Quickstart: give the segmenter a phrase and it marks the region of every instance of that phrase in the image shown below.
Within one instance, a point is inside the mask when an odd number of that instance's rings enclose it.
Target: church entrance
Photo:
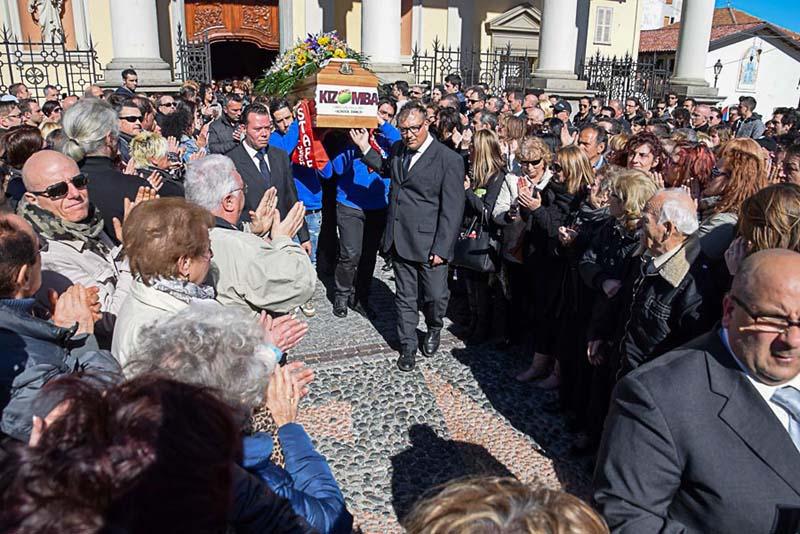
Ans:
[[[276,51],[264,49],[252,43],[240,41],[221,41],[211,43],[210,49],[211,53],[211,62],[213,75],[216,80],[222,80],[228,78],[241,78],[247,75],[254,80],[260,77],[263,73],[272,63],[277,54]]]

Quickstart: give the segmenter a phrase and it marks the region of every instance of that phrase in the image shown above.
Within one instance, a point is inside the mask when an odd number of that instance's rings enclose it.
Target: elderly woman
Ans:
[[[541,191],[546,188],[552,175],[549,168],[552,160],[552,153],[542,140],[536,137],[527,137],[522,140],[516,159],[522,171],[522,175],[506,174],[492,212],[492,218],[497,225],[503,228],[502,267],[501,279],[507,280],[506,289],[507,300],[509,305],[508,312],[511,318],[508,342],[513,343],[523,340],[529,328],[526,319],[530,303],[531,281],[524,268],[523,261],[526,246],[525,237],[525,223],[520,216],[519,190],[521,185],[527,190]]]
[[[210,248],[209,230],[214,226],[214,218],[208,211],[181,198],[159,198],[137,205],[130,213],[124,223],[122,234],[125,249],[134,279],[130,291],[119,312],[113,337],[111,351],[121,364],[125,365],[136,346],[140,330],[147,324],[164,319],[195,301],[205,301],[215,306],[221,306],[214,300],[215,294],[213,288],[204,284],[211,264],[212,252]]]
[[[619,174],[611,178],[609,202],[609,218],[582,254],[578,262],[579,273],[584,283],[595,291],[597,295],[586,331],[588,343],[587,353],[590,364],[595,368],[589,389],[590,401],[585,403],[585,414],[577,413],[578,421],[584,423],[585,437],[576,444],[575,448],[577,453],[592,453],[599,443],[612,389],[619,366],[613,348],[605,343],[613,338],[622,303],[619,293],[626,272],[640,243],[637,231],[643,208],[648,200],[657,192],[658,188],[651,178],[644,172],[635,170],[624,170]]]
[[[176,314],[142,330],[142,340],[126,369],[127,374],[160,373],[180,381],[215,389],[239,416],[238,422],[244,430],[244,454],[243,467],[262,478],[273,491],[290,502],[295,512],[321,533],[350,533],[352,528],[352,517],[346,509],[343,496],[325,459],[315,450],[310,438],[301,425],[296,422],[298,403],[314,374],[298,365],[276,367],[278,355],[272,343],[283,344],[280,331],[268,336],[246,312],[226,307],[210,315],[204,305],[192,304]],[[274,434],[254,431],[266,411],[274,418]],[[276,458],[282,465],[272,462]]]

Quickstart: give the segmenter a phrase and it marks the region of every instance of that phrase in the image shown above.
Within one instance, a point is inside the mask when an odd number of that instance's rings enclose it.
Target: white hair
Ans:
[[[188,163],[184,183],[186,199],[210,211],[218,209],[224,198],[239,186],[234,177],[236,170],[235,166],[231,159],[226,156],[217,154],[218,155],[210,155]]]
[[[172,379],[213,388],[231,406],[242,411],[242,415],[248,415],[263,402],[266,386],[277,364],[276,353],[263,343],[263,329],[251,315],[243,311],[202,302],[196,302],[168,318],[141,329],[136,352],[125,367],[125,374],[128,378],[144,373],[163,374]]]
[[[679,189],[668,189],[661,192],[667,194],[668,198],[662,204],[658,222],[661,224],[668,222],[672,223],[675,228],[684,235],[688,236],[697,231],[699,227],[696,210],[689,207],[689,203],[677,197],[689,197],[686,193]]]
[[[86,98],[78,101],[65,112],[62,119],[62,127],[67,139],[62,148],[62,152],[77,162],[88,156],[96,154],[106,145],[106,138],[110,132],[115,139],[119,133],[119,122],[116,111],[104,100],[93,98]]]

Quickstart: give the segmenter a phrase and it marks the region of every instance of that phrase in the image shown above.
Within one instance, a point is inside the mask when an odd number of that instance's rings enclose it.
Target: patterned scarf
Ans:
[[[28,202],[24,197],[17,206],[18,214],[28,221],[36,232],[45,239],[54,241],[69,240],[82,242],[86,248],[102,256],[107,256],[111,250],[103,243],[100,237],[104,229],[104,223],[97,208],[90,204],[89,216],[83,221],[75,223],[64,220],[56,216],[52,213]]]
[[[182,280],[174,278],[166,278],[161,277],[150,279],[150,286],[159,291],[166,293],[183,302],[189,304],[197,300],[211,300],[215,298],[215,291],[212,286],[196,284],[187,280]]]

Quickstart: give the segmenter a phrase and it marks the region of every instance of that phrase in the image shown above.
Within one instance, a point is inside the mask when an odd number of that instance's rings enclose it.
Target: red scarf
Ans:
[[[297,146],[291,156],[292,162],[310,168],[321,170],[330,162],[329,158],[320,140],[315,137],[312,124],[315,111],[313,101],[304,100],[300,104],[296,111],[296,119],[298,122],[298,130],[299,138]]]
[[[386,153],[377,141],[374,134],[375,130],[373,129],[369,131],[369,143],[371,148],[381,155],[382,159],[386,159],[388,156]],[[367,166],[370,172],[376,172],[377,169],[373,169],[372,167]]]

